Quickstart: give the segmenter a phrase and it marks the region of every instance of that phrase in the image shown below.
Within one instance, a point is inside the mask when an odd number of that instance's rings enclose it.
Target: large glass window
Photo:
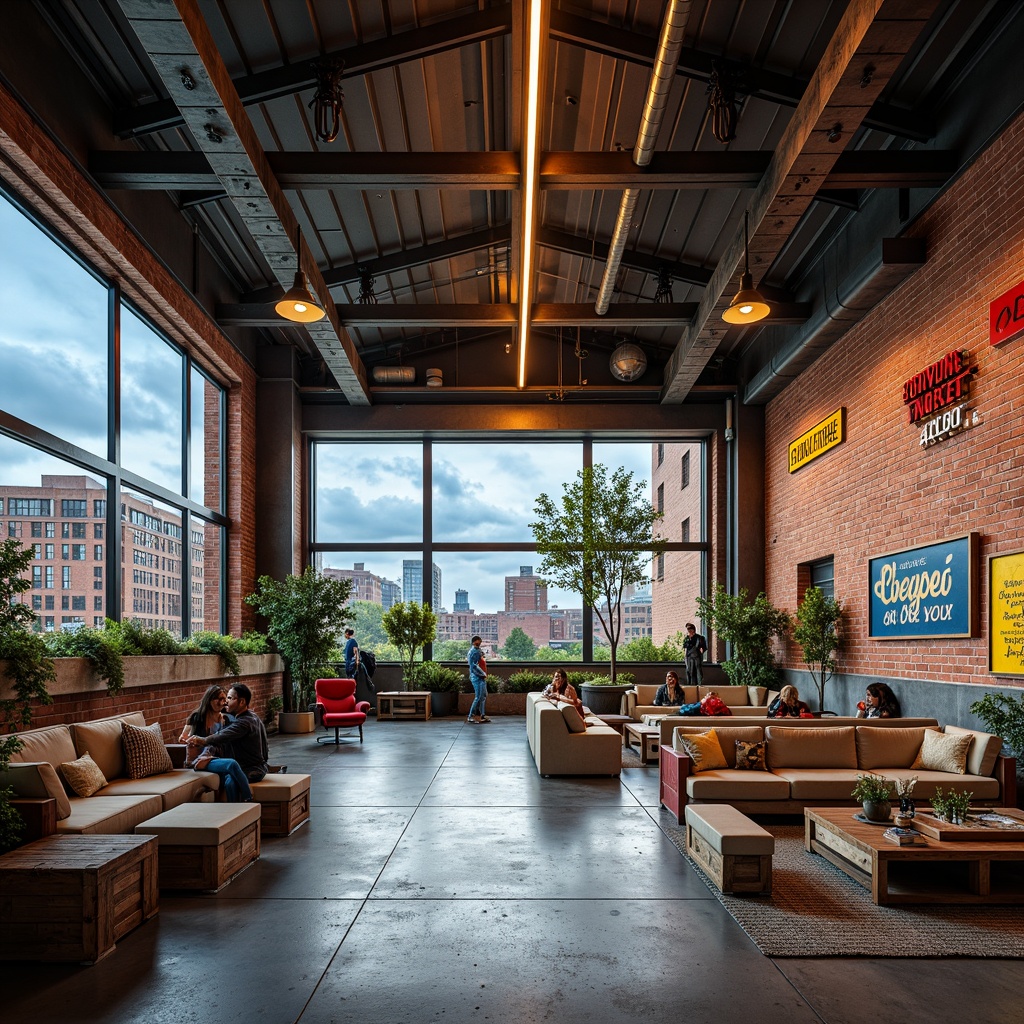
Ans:
[[[653,505],[660,494],[665,516],[655,535],[670,541],[665,554],[648,568],[645,580],[627,591],[621,609],[620,658],[648,661],[660,653],[651,649],[673,639],[685,621],[696,621],[696,597],[703,593],[706,555],[700,487],[687,488],[683,501],[675,478],[671,488],[663,487],[667,473],[676,474],[684,452],[696,468],[702,465],[703,448],[700,442],[601,442],[585,443],[511,443],[355,444],[321,441],[313,444],[315,525],[312,563],[322,571],[352,579],[357,610],[355,626],[360,643],[394,658],[379,625],[380,614],[396,599],[429,601],[439,618],[432,655],[436,660],[463,661],[471,636],[479,634],[496,666],[503,660],[600,660],[608,658],[607,638],[594,609],[584,609],[579,596],[544,586],[530,528],[537,496],[547,492],[556,502],[587,461],[630,470]],[[430,491],[424,494],[422,465],[430,465]],[[679,525],[686,518],[691,533],[681,540]],[[648,547],[652,537],[636,538],[638,550]],[[360,494],[365,472],[370,487]]]
[[[0,194],[0,349],[4,370],[2,410],[103,458],[107,453],[108,350],[108,288]]]
[[[109,361],[114,350],[113,286],[72,256],[0,194],[0,350],[6,385],[0,405],[0,513],[11,505],[13,518],[0,526],[11,537],[62,538],[60,550],[47,543],[45,558],[61,555],[59,579],[49,564],[33,582],[47,591],[58,585],[70,611],[85,610],[87,592],[98,621],[122,615],[147,619],[179,635],[189,628],[222,631],[221,556],[226,547],[222,504],[224,391],[126,304],[120,306],[120,435],[115,435]],[[161,523],[161,546],[174,545],[177,550],[161,550],[160,583],[153,582],[150,594],[132,594],[131,572],[137,556],[136,534],[152,536],[155,522]],[[138,491],[110,496],[121,510],[123,530],[109,536],[107,483],[119,469],[136,475]],[[109,607],[105,581],[113,581],[122,567],[122,591]],[[181,496],[180,503],[159,504],[143,493],[151,489]],[[187,447],[190,471],[187,495],[182,460]],[[38,620],[37,628],[55,628],[53,616]],[[23,314],[22,310],[47,308],[47,317]],[[60,303],[53,303],[55,282],[59,282]],[[76,615],[57,624],[85,621]],[[120,465],[108,459],[119,449]],[[192,410],[186,432],[185,408]]]

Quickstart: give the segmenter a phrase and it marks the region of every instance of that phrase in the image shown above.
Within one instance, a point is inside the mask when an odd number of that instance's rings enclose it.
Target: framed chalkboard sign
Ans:
[[[978,568],[979,534],[971,533],[964,536],[873,557],[869,561],[869,637],[875,639],[915,639],[978,636]]]

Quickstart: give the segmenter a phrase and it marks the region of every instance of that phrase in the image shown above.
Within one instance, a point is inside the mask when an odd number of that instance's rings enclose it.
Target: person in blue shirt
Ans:
[[[471,641],[471,645],[467,657],[469,668],[470,681],[474,689],[475,697],[466,722],[475,724],[486,723],[492,721],[486,716],[485,709],[487,690],[487,674],[486,663],[481,646],[483,637],[474,634]]]
[[[354,636],[354,629],[348,628],[343,632],[346,639],[344,650],[345,672],[347,678],[355,678],[357,669],[360,661],[358,644]]]

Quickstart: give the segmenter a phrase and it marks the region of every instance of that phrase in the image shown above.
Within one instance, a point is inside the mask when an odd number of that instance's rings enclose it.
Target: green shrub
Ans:
[[[524,670],[511,674],[507,680],[502,680],[498,692],[505,693],[526,693],[544,689],[549,683],[551,678],[548,674],[534,671]]]
[[[54,657],[82,657],[88,659],[97,675],[106,681],[108,695],[117,695],[124,686],[124,674],[122,648],[122,632],[118,629],[84,627],[75,631],[64,630],[46,635],[47,646]],[[108,619],[108,625],[117,626]]]
[[[239,673],[239,667],[238,656],[231,642],[231,638],[209,631],[201,631],[192,635],[185,645],[186,653],[196,652],[211,655],[218,655],[229,674],[237,677]]]
[[[462,686],[464,674],[433,661],[428,661],[413,665],[410,681],[412,689],[416,690],[438,692],[459,692]]]
[[[271,645],[267,636],[257,631],[246,631],[241,638],[229,638],[232,646],[236,653],[240,655],[263,655],[271,653]]]

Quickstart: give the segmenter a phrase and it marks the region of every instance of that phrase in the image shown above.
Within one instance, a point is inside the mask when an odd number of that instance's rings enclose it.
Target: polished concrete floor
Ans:
[[[108,1022],[371,1024],[494,1022],[787,1022],[1024,1022],[1024,960],[768,959],[761,955],[660,830],[656,766],[624,769],[620,779],[539,778],[530,756],[522,717],[476,726],[454,720],[366,723],[364,741],[317,747],[312,737],[271,737],[272,759],[312,775],[312,820],[289,838],[265,840],[261,859],[215,896],[163,896],[159,916],[123,939],[113,953],[95,966],[0,963],[0,1021],[9,1024],[85,1021]]]

